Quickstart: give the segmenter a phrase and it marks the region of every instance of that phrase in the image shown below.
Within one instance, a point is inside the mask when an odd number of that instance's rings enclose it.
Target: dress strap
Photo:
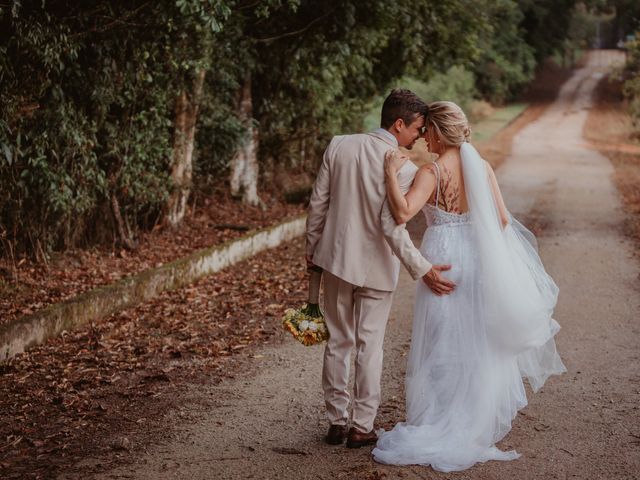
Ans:
[[[439,204],[440,184],[440,170],[438,164],[434,160],[433,165],[435,166],[436,170],[436,184],[437,182],[436,191],[435,202],[435,206],[437,209]]]

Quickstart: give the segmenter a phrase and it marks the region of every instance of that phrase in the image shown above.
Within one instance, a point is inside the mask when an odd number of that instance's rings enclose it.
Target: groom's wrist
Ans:
[[[419,274],[419,278],[423,278],[429,274],[432,270],[432,265],[425,260],[425,263],[420,267]]]

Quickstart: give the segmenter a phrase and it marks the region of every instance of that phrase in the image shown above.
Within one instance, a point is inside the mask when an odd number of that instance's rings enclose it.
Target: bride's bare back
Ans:
[[[464,180],[462,172],[461,159],[458,151],[449,151],[434,162],[426,166],[435,178],[439,188],[435,188],[428,201],[429,204],[435,205],[437,196],[438,202],[437,207],[449,213],[462,214],[468,212],[468,205],[464,185]]]

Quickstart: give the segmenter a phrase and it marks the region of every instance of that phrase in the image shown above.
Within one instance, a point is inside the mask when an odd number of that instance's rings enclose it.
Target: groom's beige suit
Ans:
[[[398,147],[397,140],[389,131],[379,129],[371,133],[337,136],[332,139],[326,150],[311,196],[306,229],[306,254],[312,257],[314,263],[324,269],[324,302],[326,321],[330,336],[324,353],[323,386],[328,416],[331,424],[345,425],[348,420],[349,395],[347,389],[351,351],[356,348],[354,397],[352,408],[352,423],[361,432],[371,432],[380,401],[380,381],[382,365],[384,335],[401,261],[415,280],[419,279],[431,269],[431,265],[414,246],[404,225],[396,225],[387,203],[384,178],[384,152]],[[418,168],[413,163],[407,162],[397,174],[402,192],[408,191]]]

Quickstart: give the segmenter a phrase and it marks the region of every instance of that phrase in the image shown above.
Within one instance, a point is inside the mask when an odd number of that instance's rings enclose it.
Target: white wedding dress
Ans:
[[[494,445],[510,431],[512,420],[527,401],[522,378],[526,377],[534,391],[538,390],[550,375],[566,371],[552,339],[560,327],[551,315],[557,299],[558,288],[543,269],[533,235],[513,219],[504,231],[499,221],[484,162],[468,142],[461,147],[463,176],[469,211],[463,214],[450,213],[437,207],[440,193],[440,174],[437,179],[436,204],[427,204],[423,209],[428,225],[420,250],[432,264],[452,264],[452,269],[444,274],[458,285],[451,295],[437,297],[420,281],[417,286],[411,345],[406,374],[406,422],[397,424],[391,431],[381,432],[372,456],[380,463],[400,465],[423,464],[443,472],[464,470],[479,462],[491,460],[510,460],[520,457],[515,451],[501,451]]]

